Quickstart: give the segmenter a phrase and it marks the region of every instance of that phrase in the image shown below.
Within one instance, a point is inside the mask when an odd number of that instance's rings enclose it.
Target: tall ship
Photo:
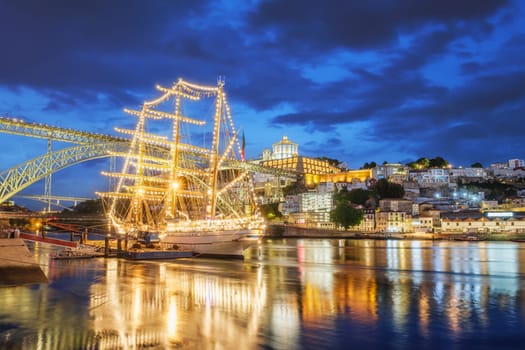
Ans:
[[[161,94],[157,99],[144,102],[140,110],[123,110],[136,119],[135,128],[114,128],[130,139],[129,152],[111,154],[117,160],[114,171],[102,172],[111,179],[111,191],[97,193],[102,197],[108,220],[116,233],[127,240],[158,237],[160,246],[166,249],[189,250],[196,254],[228,256],[241,256],[251,238],[261,235],[265,225],[256,207],[252,180],[249,169],[244,161],[244,138],[235,127],[224,89],[224,82],[219,80],[216,86],[201,86],[180,79],[169,88],[157,86]],[[201,117],[192,117],[187,114],[192,113]]]

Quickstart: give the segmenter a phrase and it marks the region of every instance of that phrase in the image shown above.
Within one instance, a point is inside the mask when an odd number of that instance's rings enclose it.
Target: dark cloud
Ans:
[[[293,49],[308,47],[312,49],[331,49],[339,47],[345,47],[361,49],[387,46],[396,41],[399,34],[418,30],[427,25],[452,25],[470,23],[475,24],[477,30],[491,29],[485,19],[507,5],[508,1],[501,0],[485,1],[470,0],[458,2],[453,0],[433,1],[404,0],[396,1],[325,1],[321,3],[311,0],[301,0],[283,1],[261,1],[259,8],[253,12],[250,21],[253,28],[272,31],[271,44]]]
[[[219,76],[225,77],[230,104],[241,106],[247,112],[235,116],[248,125],[247,134],[257,134],[257,130],[249,130],[254,120],[274,131],[276,142],[284,132],[294,140],[294,131],[308,135],[297,140],[303,151],[315,156],[328,156],[361,164],[365,161],[392,161],[438,155],[483,162],[487,159],[504,160],[523,145],[524,124],[520,122],[525,110],[525,33],[522,4],[518,1],[478,0],[319,1],[304,0],[244,2],[180,1],[97,0],[81,2],[21,0],[0,2],[0,41],[4,45],[0,61],[0,113],[17,113],[37,121],[43,117],[71,126],[109,133],[113,126],[129,127],[134,121],[121,111],[123,107],[139,108],[141,102],[157,96],[156,84],[169,85],[180,77],[212,85]],[[253,140],[249,142],[269,144],[274,140]]]

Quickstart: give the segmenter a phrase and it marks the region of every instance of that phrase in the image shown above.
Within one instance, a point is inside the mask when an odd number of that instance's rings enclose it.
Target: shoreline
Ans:
[[[470,242],[485,241],[525,242],[525,233],[520,234],[514,233],[492,233],[470,232],[432,233],[368,233],[356,231],[351,231],[331,230],[315,228],[308,228],[286,225],[275,225],[269,224],[267,228],[264,238],[298,238],[329,239],[350,239],[395,240],[428,240],[451,241],[472,241]]]

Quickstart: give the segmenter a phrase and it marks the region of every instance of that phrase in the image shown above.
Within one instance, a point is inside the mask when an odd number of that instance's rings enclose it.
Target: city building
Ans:
[[[525,217],[522,213],[518,213],[510,211],[488,211],[483,213],[477,212],[443,213],[441,219],[441,232],[445,234],[448,233],[525,233]]]
[[[420,216],[416,216],[418,217],[413,217],[408,228],[409,232],[420,233],[426,233],[433,232],[433,227],[434,225],[433,218],[429,216],[430,217]]]
[[[452,168],[448,170],[451,181],[459,178],[476,179],[484,179],[487,177],[487,173],[485,169],[481,168],[475,168],[470,167],[466,168]]]
[[[508,160],[508,166],[510,169],[514,169],[519,167],[524,168],[525,166],[525,160],[519,159],[512,159]]]
[[[439,168],[430,168],[425,170],[410,170],[408,176],[409,180],[418,182],[420,185],[439,184],[449,184],[449,169]]]
[[[386,179],[391,181],[393,176],[396,180],[396,182],[402,181],[406,181],[408,177],[408,167],[403,165],[399,163],[386,163],[382,165],[378,165],[372,169],[372,174],[373,178],[378,179]]]
[[[379,200],[379,207],[380,211],[385,211],[383,212],[391,211],[396,212],[401,211],[410,214],[414,214],[414,204],[411,200],[396,198],[389,198],[387,199],[383,199]]]
[[[333,206],[333,195],[334,194],[330,193],[305,192],[298,195],[299,199],[299,211],[303,212],[314,211],[330,211]]]
[[[272,150],[267,149],[263,150],[263,160],[265,161],[269,160],[290,158],[298,155],[298,144],[293,142],[289,140],[287,136],[283,136],[281,140],[273,144],[272,145]]]
[[[399,211],[381,211],[376,213],[376,230],[379,232],[398,233],[402,233],[411,232],[411,223],[412,215]]]

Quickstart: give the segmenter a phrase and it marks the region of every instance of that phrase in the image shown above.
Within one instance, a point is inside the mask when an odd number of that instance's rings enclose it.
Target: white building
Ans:
[[[299,199],[299,195],[288,195],[285,197],[285,201],[281,204],[281,206],[280,210],[283,215],[288,215],[292,213],[296,213],[300,211]]]
[[[404,166],[399,163],[386,163],[388,164],[378,165],[372,169],[372,174],[375,179],[383,179],[381,178],[390,179],[394,174],[397,179],[401,178],[405,180],[407,179],[408,171],[408,167]]]
[[[442,233],[521,233],[525,233],[525,219],[522,217],[517,217],[511,212],[487,212],[486,215],[476,217],[472,216],[460,217],[445,217],[441,219],[441,229]]]
[[[481,168],[475,168],[469,167],[467,168],[453,168],[449,169],[449,175],[451,179],[456,179],[461,177],[466,178],[486,178],[487,174],[485,169]]]
[[[298,144],[293,142],[289,140],[287,136],[283,136],[282,140],[277,142],[272,145],[272,152],[271,159],[282,159],[291,158],[294,156],[298,156]]]
[[[303,212],[322,211],[328,211],[332,210],[333,206],[333,193],[325,193],[307,192],[298,195],[299,199],[299,211]]]
[[[509,179],[514,178],[518,178],[525,177],[525,171],[521,169],[509,168],[492,168],[490,169],[494,177],[499,178],[505,178]]]
[[[379,232],[402,233],[411,232],[411,221],[412,215],[402,212],[386,211],[388,212],[380,212],[376,213],[376,228]]]
[[[409,173],[409,180],[416,181],[420,184],[449,184],[449,173],[448,169],[436,168],[431,168],[424,170],[411,170]]]
[[[317,187],[317,191],[320,193],[334,193],[336,189],[337,188],[335,183],[333,182],[321,182]]]
[[[511,159],[509,160],[508,161],[508,166],[511,170],[512,169],[520,167],[525,167],[525,161],[521,159]]]

